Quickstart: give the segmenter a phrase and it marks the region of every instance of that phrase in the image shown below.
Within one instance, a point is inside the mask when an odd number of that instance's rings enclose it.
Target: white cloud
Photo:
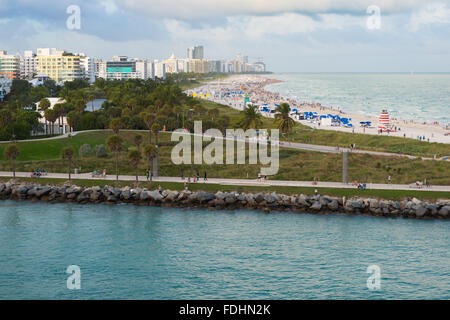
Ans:
[[[288,12],[317,13],[350,12],[354,14],[364,15],[368,6],[375,4],[380,7],[382,12],[386,13],[409,12],[420,6],[426,5],[431,0],[351,0],[347,1],[325,0],[122,0],[119,5],[126,9],[152,17],[158,17],[184,19],[209,18],[220,16],[247,15],[267,15]]]
[[[444,3],[433,3],[435,4],[430,4],[418,11],[412,14],[411,19],[409,26],[412,31],[417,31],[421,26],[431,24],[450,24],[450,8]]]

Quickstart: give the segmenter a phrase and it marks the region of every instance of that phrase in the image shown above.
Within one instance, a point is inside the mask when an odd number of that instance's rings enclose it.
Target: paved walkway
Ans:
[[[311,181],[288,181],[276,180],[258,181],[255,179],[233,179],[209,178],[205,182],[202,177],[197,184],[215,184],[226,185],[249,186],[279,186],[302,187],[342,188],[349,189],[357,189],[351,183],[345,184],[338,182],[320,182],[316,185],[313,185]],[[450,196],[450,186],[435,186],[419,188],[414,185],[388,184],[367,184],[367,189],[392,190],[410,190],[433,191],[438,191],[449,192],[449,198]],[[79,174],[71,174],[72,179],[101,180],[109,180],[114,181],[117,177],[114,175],[108,175],[105,177],[96,178],[92,177],[91,173],[83,173]],[[156,182],[187,182],[187,177],[184,181],[179,177],[160,177],[152,179]],[[50,173],[44,178],[53,178],[68,179],[68,173]],[[124,181],[135,181],[135,176],[123,175],[119,175],[119,180]],[[30,172],[16,172],[16,177],[30,177]],[[6,172],[0,171],[0,177],[12,177],[12,172]],[[139,176],[139,181],[144,181],[146,180],[145,176]],[[36,182],[39,182],[39,178],[36,178]]]
[[[280,141],[280,147],[283,148],[312,151],[326,153],[340,153],[346,151],[354,153],[363,154],[368,154],[377,156],[398,157],[405,157],[411,159],[415,159],[420,158],[424,160],[432,160],[432,158],[427,158],[409,155],[405,154],[382,152],[355,149],[351,150],[348,148],[339,148],[339,151],[335,147],[329,146],[319,145],[299,143],[292,142]],[[58,135],[60,136],[39,139],[35,139],[21,140],[18,142],[24,142],[54,140],[58,139],[67,138],[69,134]],[[110,131],[110,129],[97,129],[95,130],[90,130],[71,132],[72,137],[81,133],[89,132],[104,131]],[[123,131],[137,131],[148,132],[148,130],[120,130]],[[10,143],[10,141],[0,141],[0,143]],[[440,159],[434,159],[437,160],[450,161],[450,159],[446,160]],[[166,133],[171,133],[170,131],[166,131]],[[196,134],[191,133],[192,136]]]

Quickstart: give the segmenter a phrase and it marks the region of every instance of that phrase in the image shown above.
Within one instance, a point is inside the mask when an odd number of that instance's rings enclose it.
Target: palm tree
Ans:
[[[147,112],[142,112],[140,115],[147,128],[149,131],[149,144],[151,144],[151,136],[152,126],[156,118],[154,114]]]
[[[94,112],[94,103],[93,103],[96,98],[96,97],[94,92],[90,92],[88,96],[88,101],[92,102],[91,103],[92,112]]]
[[[44,113],[45,118],[51,123],[50,134],[53,134],[54,130],[54,124],[58,117],[56,113],[53,109],[47,109]]]
[[[118,170],[119,154],[121,150],[122,152],[123,145],[122,147],[123,139],[118,135],[113,135],[108,138],[106,142],[107,145],[109,150],[115,154],[116,172],[116,181],[118,181],[118,177],[119,169]]]
[[[69,181],[71,181],[71,166],[72,160],[74,156],[74,151],[72,147],[64,147],[61,152],[61,158],[68,161],[68,167]]]
[[[292,129],[295,124],[294,120],[289,116],[290,108],[289,104],[287,103],[281,103],[275,110],[276,114],[275,115],[275,120],[278,121],[278,129],[283,133],[289,133]]]
[[[143,151],[144,158],[147,160],[149,168],[152,166],[153,160],[156,156],[157,152],[157,150],[155,146],[150,144],[146,144]],[[150,182],[152,182],[152,175],[150,175]]]
[[[72,111],[67,114],[67,123],[72,129],[73,132],[75,127],[75,125],[76,127],[80,120],[80,116],[76,111]]]
[[[135,134],[134,137],[134,142],[136,146],[138,151],[140,152],[140,145],[142,144],[143,140],[143,138],[141,134]]]
[[[138,166],[141,159],[141,154],[137,149],[133,149],[128,153],[128,157],[130,165],[135,169],[136,178],[136,182],[138,182]]]
[[[157,123],[154,123],[151,128],[151,130],[155,136],[155,144],[158,145],[158,139],[159,131],[161,130],[161,126]]]
[[[44,98],[40,100],[39,104],[39,108],[45,113],[46,110],[50,108],[51,104],[49,100],[46,98]],[[47,120],[45,117],[45,134],[47,134]]]
[[[257,129],[261,127],[263,123],[262,118],[262,116],[258,111],[257,107],[250,104],[248,104],[241,113],[242,119],[241,118],[240,125],[244,128],[242,129],[247,130],[249,128]]]
[[[122,127],[122,123],[120,118],[115,118],[110,121],[110,128],[114,133],[115,134],[119,134],[119,131]]]
[[[59,130],[58,133],[62,133],[60,131],[62,120],[62,118],[64,114],[64,104],[60,103],[58,103],[54,105],[53,109],[57,117],[58,121],[58,126]]]
[[[20,153],[18,146],[15,144],[11,144],[6,147],[4,151],[4,158],[11,161],[11,166],[13,173],[13,177],[15,180],[15,161],[18,157]]]

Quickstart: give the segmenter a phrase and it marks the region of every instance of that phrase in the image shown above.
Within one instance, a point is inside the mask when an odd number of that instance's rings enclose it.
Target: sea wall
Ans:
[[[194,207],[203,207],[211,210],[220,209],[257,209],[267,213],[274,211],[283,211],[304,212],[318,214],[340,213],[345,214],[430,219],[450,219],[450,200],[441,200],[434,203],[425,202],[415,198],[399,201],[383,200],[371,198],[353,198],[347,199],[343,197],[295,195],[286,195],[274,193],[258,193],[254,194],[231,192],[222,192],[212,193],[200,191],[196,192],[185,190],[181,191],[165,190],[151,190],[127,187],[119,188],[108,186],[81,187],[73,185],[58,186],[19,183],[11,182],[0,183],[0,199],[43,201],[51,203],[62,202],[70,202],[82,204],[93,203],[103,203],[107,204],[130,203],[145,206]]]

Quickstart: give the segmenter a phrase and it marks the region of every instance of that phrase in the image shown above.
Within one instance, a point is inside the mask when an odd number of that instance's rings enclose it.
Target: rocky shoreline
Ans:
[[[247,209],[260,210],[266,213],[273,211],[287,211],[318,214],[342,214],[431,219],[450,219],[450,200],[441,200],[434,203],[430,203],[414,198],[400,201],[384,200],[369,198],[351,198],[326,196],[288,195],[273,193],[259,193],[255,194],[231,192],[221,192],[213,193],[201,191],[195,192],[185,190],[181,191],[165,190],[152,190],[128,187],[118,188],[110,186],[98,187],[81,187],[73,185],[57,186],[10,182],[0,184],[0,199],[41,201],[45,201],[49,203],[68,202],[83,204],[90,204],[103,203],[108,204],[131,203],[136,205],[149,206],[184,207],[202,207],[210,210],[231,209]]]

